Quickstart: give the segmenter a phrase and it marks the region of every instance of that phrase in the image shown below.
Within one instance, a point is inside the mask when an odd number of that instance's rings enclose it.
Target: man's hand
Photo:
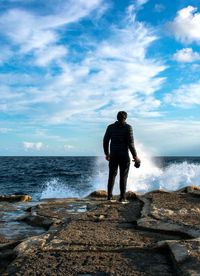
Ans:
[[[141,162],[141,160],[137,157],[139,156],[134,156],[133,158],[134,160],[132,161],[137,162]]]
[[[110,154],[107,154],[105,157],[106,160],[109,161],[110,161]]]
[[[136,156],[133,157],[134,160],[132,160],[136,163],[133,165],[137,168],[139,168],[141,163],[141,160]]]

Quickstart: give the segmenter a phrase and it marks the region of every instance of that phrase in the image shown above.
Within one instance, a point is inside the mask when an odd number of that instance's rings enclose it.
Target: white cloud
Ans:
[[[2,14],[0,21],[1,26],[5,28],[0,31],[6,34],[13,42],[21,44],[25,42],[37,48],[42,46],[43,44],[45,45],[53,40],[57,40],[56,33],[53,32],[59,27],[61,27],[67,24],[77,22],[83,18],[90,15],[94,11],[102,8],[103,4],[103,0],[92,0],[88,1],[78,0],[76,1],[70,0],[66,1],[59,1],[58,5],[55,8],[55,3],[50,2],[54,11],[50,14],[44,15],[40,15],[23,9],[11,9],[6,12]]]
[[[148,2],[150,0],[136,0],[136,6],[142,6]]]
[[[192,64],[191,68],[193,72],[196,72],[200,70],[200,64]]]
[[[193,48],[184,48],[180,50],[176,50],[178,51],[173,55],[173,59],[179,62],[190,62],[199,61],[200,59],[200,54],[197,52],[195,52],[191,49]]]
[[[81,60],[68,62],[64,57],[66,55],[70,57],[77,50],[74,47],[72,52],[69,44],[68,50],[58,42],[57,45],[52,44],[47,46],[46,42],[37,49],[34,49],[35,62],[43,66],[48,65],[49,70],[46,74],[42,74],[39,78],[33,75],[32,79],[27,80],[24,74],[12,78],[12,74],[6,77],[6,81],[1,94],[5,96],[0,100],[3,109],[9,113],[22,114],[34,121],[58,124],[71,121],[81,121],[103,120],[120,109],[125,109],[134,116],[154,117],[160,115],[158,110],[161,102],[156,98],[156,91],[160,89],[165,79],[158,75],[167,68],[162,62],[156,59],[147,58],[148,47],[158,39],[154,33],[153,29],[151,29],[135,19],[135,13],[129,15],[129,21],[123,21],[123,27],[120,26],[122,22],[115,26],[111,26],[109,32],[111,35],[101,40],[97,41],[92,37],[81,37],[81,45],[84,45],[84,53]],[[55,74],[51,72],[51,61],[56,59],[59,66],[59,73]],[[9,87],[8,79],[12,80],[12,82],[21,83],[23,78],[24,87],[17,88]],[[93,1],[89,4],[96,3],[98,1]],[[32,29],[28,27],[28,33]],[[31,20],[30,18],[28,21],[30,25]],[[59,20],[66,19],[61,17]]]
[[[200,88],[200,82],[197,82],[197,83],[185,85],[181,86],[179,89],[172,91],[172,93],[166,95],[164,99],[166,103],[169,103],[173,105],[188,108],[186,107],[191,107],[196,105],[200,105],[200,92],[199,94]]]
[[[44,144],[41,142],[34,142],[36,143],[32,142],[25,142],[27,141],[23,142],[24,149],[27,150],[35,150],[40,151],[43,147],[44,149]]]
[[[178,11],[177,15],[172,22],[169,23],[168,26],[177,40],[183,43],[191,43],[195,42],[199,44],[200,42],[200,13],[197,12],[197,8],[192,6],[188,6],[188,7],[182,9]]]
[[[133,4],[129,5],[127,9],[127,18],[130,22],[134,22],[136,18],[136,12],[137,12],[144,7],[142,6],[144,5],[150,0],[135,0]]]
[[[36,64],[42,66],[47,65],[53,60],[59,59],[67,53],[63,46],[57,46],[60,36],[57,30],[62,27],[68,24],[77,22],[83,18],[90,15],[93,12],[101,13],[105,8],[103,4],[103,0],[93,0],[87,1],[79,0],[75,1],[69,0],[67,1],[58,1],[58,5],[55,8],[55,2],[48,1],[50,7],[52,4],[53,13],[45,15],[37,14],[24,9],[11,9],[1,14],[0,21],[0,32],[9,38],[12,43],[19,46],[21,54],[28,54],[31,52],[36,54]],[[46,57],[41,57],[45,52]]]
[[[65,144],[64,146],[64,150],[67,151],[73,150],[74,148],[74,146],[69,144]]]
[[[59,45],[61,46],[51,46],[47,48],[41,49],[43,50],[38,50],[35,54],[36,58],[35,63],[40,66],[46,66],[51,62],[55,60],[59,60],[67,55],[67,49],[63,46]]]
[[[0,133],[5,134],[11,131],[11,129],[9,128],[4,127],[0,127]]]
[[[161,119],[163,120],[157,120],[157,119],[149,121],[148,120],[144,121],[141,119],[135,123],[135,136],[140,138],[140,139],[148,149],[151,148],[155,155],[189,155],[187,156],[195,155],[199,155],[200,152],[199,145],[200,121],[188,118],[183,118],[180,120]]]
[[[89,114],[90,117],[104,116],[104,111],[106,114],[106,106],[113,112],[121,108],[139,115],[146,112],[150,116],[151,112],[158,108],[159,102],[154,96],[155,92],[161,87],[164,79],[158,76],[166,67],[158,61],[146,58],[146,52],[150,44],[157,39],[144,25],[135,22],[131,25],[122,29],[117,27],[113,28],[113,35],[109,38],[93,46],[94,50],[87,54],[82,62],[78,66],[70,64],[63,64],[63,73],[54,82],[51,90],[55,90],[62,91],[59,96],[63,98],[63,107],[59,103],[59,111],[54,114],[51,118],[51,123],[61,123],[71,117],[78,116],[81,114]],[[145,103],[151,102],[150,105]]]
[[[11,58],[13,53],[12,53],[11,49],[7,48],[9,47],[2,47],[4,46],[0,47],[0,65],[2,65],[6,62]]]
[[[64,137],[60,135],[52,134],[50,130],[49,132],[49,129],[45,129],[44,127],[41,129],[35,129],[35,128],[30,130],[31,132],[32,137],[34,137],[36,139],[41,139],[46,141],[50,141],[51,144],[53,140],[55,142],[56,142],[60,144],[65,143],[69,143],[69,139],[68,138],[64,136]],[[27,135],[28,136],[29,136],[28,132]],[[23,135],[24,137],[24,134]]]
[[[155,12],[159,12],[157,13],[162,12],[165,10],[165,6],[163,4],[159,3],[155,4],[154,8]]]

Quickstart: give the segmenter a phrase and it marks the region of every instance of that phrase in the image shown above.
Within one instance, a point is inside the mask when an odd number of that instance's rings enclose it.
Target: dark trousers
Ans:
[[[118,171],[118,167],[119,167],[120,173],[120,196],[121,198],[125,198],[125,195],[127,183],[128,174],[130,165],[130,161],[129,154],[119,153],[117,154],[111,154],[110,160],[109,163],[109,168],[108,187],[108,197],[111,197],[115,181],[116,176]]]

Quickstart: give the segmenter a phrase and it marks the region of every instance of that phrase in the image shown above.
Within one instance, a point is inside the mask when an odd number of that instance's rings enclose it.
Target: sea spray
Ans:
[[[158,189],[161,189],[169,191],[174,191],[188,185],[196,185],[196,186],[200,185],[200,164],[189,163],[185,161],[180,163],[172,163],[165,167],[160,168],[155,164],[154,160],[151,155],[148,151],[144,149],[143,145],[139,144],[137,147],[139,157],[141,158],[142,164],[140,168],[135,170],[134,166],[130,166],[130,172],[128,182],[127,189],[139,192],[146,192]]]
[[[134,162],[131,162],[127,184],[127,190],[131,190],[139,192],[145,192],[150,190],[160,188],[157,186],[156,180],[163,172],[161,168],[160,168],[155,164],[151,155],[144,147],[142,144],[137,144],[137,151],[138,155],[141,160],[141,165],[138,169],[134,167]]]
[[[59,178],[53,178],[44,183],[40,197],[40,199],[51,198],[67,198],[76,197],[80,197],[80,193],[77,192],[79,191],[73,190],[65,185],[64,184]]]
[[[162,189],[168,191],[174,191],[188,185],[200,186],[200,164],[194,163],[189,163],[185,161],[180,163],[172,163],[165,167],[161,168],[154,162],[154,159],[148,151],[141,144],[137,144],[137,149],[138,155],[141,160],[141,166],[138,170],[134,166],[134,162],[131,162],[127,184],[127,190],[131,190],[137,192],[143,193],[154,190],[158,189]],[[108,169],[108,162],[104,158],[100,157],[96,159],[96,172],[95,176],[93,180],[93,190],[102,189],[107,189]],[[117,176],[116,179],[113,194],[119,194],[119,176]]]
[[[189,163],[185,161],[186,162],[178,163],[180,164],[176,163],[170,165],[164,169],[162,174],[158,177],[159,187],[160,188],[172,191],[175,190],[179,189],[185,186],[193,185],[196,186],[200,186],[200,165],[191,163]]]
[[[199,162],[193,163],[189,161],[177,162],[181,158],[172,158],[168,164],[164,166],[158,165],[151,156],[151,154],[141,145],[137,143],[137,151],[141,161],[141,166],[138,170],[134,166],[134,162],[131,162],[127,186],[127,190],[131,190],[136,192],[143,193],[158,189],[163,189],[169,191],[173,191],[188,185],[200,186],[200,166]],[[101,189],[107,190],[108,171],[109,172],[108,163],[104,157],[97,157],[92,159],[92,164],[91,169],[86,175],[84,170],[80,176],[76,178],[76,182],[72,182],[66,178],[60,177],[51,177],[43,182],[40,192],[37,193],[35,197],[40,199],[49,198],[84,197],[93,191]],[[114,187],[114,194],[119,194],[119,176],[117,176]],[[80,166],[81,162],[77,160],[77,161]],[[88,162],[86,158],[84,162]]]
[[[138,170],[134,166],[134,161],[133,163],[131,158],[131,161],[128,178],[127,185],[127,190],[130,190],[144,192],[150,189],[149,185],[150,185],[154,182],[155,178],[162,174],[162,170],[155,165],[149,153],[144,149],[142,145],[138,144],[137,149],[138,155],[141,160],[141,166]],[[107,185],[108,173],[109,169],[108,166],[109,162],[104,159],[100,157],[96,159],[96,172],[95,177],[93,180],[94,185],[94,189],[107,189]],[[116,178],[113,193],[115,194],[119,194],[119,172]]]
[[[168,166],[166,168],[155,170],[155,172],[152,171],[148,173],[148,169],[146,174],[142,172],[136,172],[131,169],[130,173],[130,177],[128,183],[128,189],[140,192],[145,192],[154,190],[159,189],[170,191],[174,191],[186,186],[192,185],[199,186],[200,184],[200,165],[187,163],[186,161],[182,163],[175,163]]]
[[[104,157],[69,157],[1,157],[0,168],[0,178],[1,194],[11,194],[18,193],[31,195],[34,201],[45,198],[84,197],[93,191],[99,189],[107,189],[108,169],[108,163]],[[200,157],[157,157],[152,159],[149,153],[136,143],[138,154],[142,162],[140,169],[136,169],[131,161],[130,172],[128,179],[128,189],[139,192],[145,192],[157,189],[174,190],[178,189],[187,185],[193,185],[200,186]],[[114,194],[119,194],[119,182],[116,178]]]

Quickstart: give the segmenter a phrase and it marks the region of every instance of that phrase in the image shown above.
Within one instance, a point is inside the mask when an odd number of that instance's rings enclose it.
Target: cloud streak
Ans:
[[[199,94],[200,88],[200,82],[196,82],[198,83],[192,83],[187,85],[183,85],[179,88],[173,91],[172,92],[172,93],[166,95],[164,99],[166,103],[185,108],[190,108],[194,106],[199,106],[200,104],[200,92]]]
[[[178,137],[174,143],[178,146],[181,135],[175,132],[179,125],[185,130],[190,129],[193,134],[196,126],[189,119],[184,123],[192,126],[188,128],[174,118],[195,118],[194,114],[198,116],[198,108],[200,103],[199,92],[200,87],[198,74],[200,57],[197,47],[200,41],[200,13],[197,7],[187,6],[181,9],[175,1],[173,7],[167,1],[164,6],[160,3],[144,0],[129,1],[83,0],[56,0],[40,0],[8,0],[0,2],[0,65],[1,69],[0,78],[0,113],[2,140],[2,149],[8,146],[11,152],[16,146],[16,152],[27,154],[68,154],[84,154],[89,153],[96,154],[99,148],[98,142],[101,138],[105,125],[113,120],[118,110],[127,110],[129,122],[140,125],[137,133],[149,132],[142,140],[152,137],[151,145],[156,144],[162,150],[162,143],[165,139],[171,142],[174,134]],[[167,36],[162,30],[167,21],[171,37]],[[154,140],[156,134],[160,142]],[[81,146],[79,137],[83,137]],[[192,144],[192,137],[190,141],[185,144]]]
[[[17,8],[10,9],[0,15],[0,25],[1,33],[10,40],[13,46],[18,46],[20,50],[18,54],[25,55],[32,53],[33,55],[33,59],[36,59],[36,65],[41,66],[46,65],[52,61],[56,61],[66,55],[67,50],[63,46],[57,45],[61,38],[58,32],[59,29],[71,23],[75,23],[88,16],[95,11],[104,9],[103,0],[95,0],[87,1],[79,0],[75,1],[70,0],[66,1],[58,1],[58,4],[55,9],[55,2],[49,1],[49,3],[53,10],[50,14],[42,15],[35,12]],[[48,54],[46,59],[43,57],[47,52]],[[42,1],[44,5],[46,3]]]
[[[146,57],[149,47],[158,39],[153,30],[135,19],[135,11],[126,15],[121,23],[109,26],[109,36],[97,40],[91,35],[82,37],[82,43],[84,51],[82,57],[74,61],[68,58],[77,56],[76,47],[72,51],[70,43],[63,45],[59,32],[60,28],[69,23],[78,21],[85,16],[89,16],[97,7],[102,8],[103,2],[99,0],[95,0],[87,2],[79,0],[78,3],[72,4],[69,0],[68,5],[62,9],[67,11],[64,17],[64,11],[59,10],[59,17],[57,9],[53,14],[43,16],[20,10],[11,10],[4,14],[0,23],[4,24],[4,31],[14,44],[19,46],[19,55],[26,56],[30,51],[34,56],[33,66],[39,66],[45,69],[42,77],[29,74],[29,80],[20,86],[16,85],[18,81],[15,75],[16,83],[13,88],[6,82],[1,91],[6,91],[5,96],[1,99],[2,111],[13,114],[22,114],[35,121],[41,121],[51,124],[61,124],[66,122],[70,119],[75,120],[98,120],[108,118],[109,114],[114,113],[119,109],[126,109],[133,116],[159,116],[160,101],[156,97],[156,93],[161,87],[164,81],[164,77],[158,76],[167,68],[161,61]],[[139,1],[137,5],[143,5],[146,1]],[[54,72],[55,62],[57,67],[56,73]],[[10,99],[5,105],[6,97]],[[31,68],[30,62],[26,65]],[[41,80],[40,85],[37,79]]]
[[[35,150],[39,151],[44,148],[44,144],[41,142],[25,142],[27,141],[23,142],[24,149],[27,150]]]
[[[110,38],[99,43],[93,44],[93,50],[86,54],[85,58],[78,65],[72,64],[63,64],[63,72],[52,85],[57,86],[58,90],[63,91],[62,97],[66,107],[52,115],[52,123],[62,123],[68,118],[75,115],[88,113],[94,117],[104,116],[108,109],[113,112],[121,108],[130,112],[135,109],[134,114],[146,111],[150,112],[159,106],[159,102],[154,96],[155,92],[161,87],[164,79],[158,76],[166,67],[161,63],[155,60],[146,59],[146,52],[150,44],[156,40],[155,36],[141,24],[135,22],[126,28],[122,28],[114,27]],[[50,90],[56,91],[54,87]],[[59,107],[63,106],[59,104]]]
[[[191,156],[193,153],[196,157],[198,155],[199,145],[199,140],[200,124],[199,120],[188,118],[183,118],[180,120],[168,119],[160,120],[156,119],[152,121],[148,121],[140,120],[138,123],[138,128],[144,130],[140,138],[147,147],[151,149],[152,152],[156,155],[176,155]]]

